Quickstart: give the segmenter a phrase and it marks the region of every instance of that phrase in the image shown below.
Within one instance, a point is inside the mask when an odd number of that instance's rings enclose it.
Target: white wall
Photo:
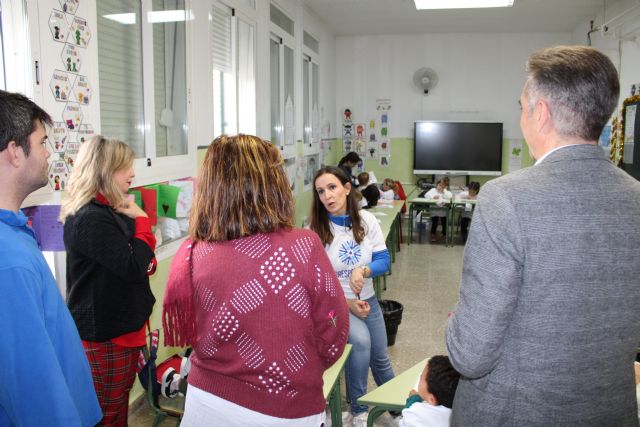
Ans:
[[[612,4],[607,5],[606,12],[594,17],[594,27],[601,29],[591,34],[592,46],[602,51],[608,55],[617,67],[620,75],[620,106],[624,99],[630,95],[630,85],[640,83],[640,3],[636,0],[621,0]],[[585,22],[573,31],[573,41],[577,44],[588,44],[587,33],[589,29],[589,23]],[[606,23],[607,31],[602,28]]]
[[[388,98],[392,101],[391,120],[391,137],[413,137],[413,121],[421,120],[499,121],[504,123],[505,138],[522,138],[519,126],[519,112],[518,101],[525,77],[525,63],[529,53],[541,47],[571,43],[571,33],[447,34],[438,34],[344,37],[336,37],[336,119],[340,124],[343,108],[350,108],[356,121],[366,121],[375,116],[375,99]],[[413,74],[420,67],[431,67],[439,74],[439,83],[427,96],[423,95],[413,84]]]

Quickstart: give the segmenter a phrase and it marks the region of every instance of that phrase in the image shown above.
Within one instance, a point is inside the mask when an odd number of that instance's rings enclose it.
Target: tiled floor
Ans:
[[[387,279],[388,289],[383,294],[383,298],[399,301],[404,306],[402,322],[399,327],[395,345],[389,347],[389,353],[395,373],[400,373],[426,357],[437,354],[447,354],[444,339],[444,329],[448,313],[451,311],[457,299],[462,263],[463,246],[446,247],[442,244],[425,243],[429,239],[424,239],[422,244],[403,245],[392,267],[392,275]],[[131,411],[129,422],[130,427],[152,426],[154,416],[146,403]],[[174,421],[164,421],[161,425],[175,425]],[[370,376],[370,390],[376,386]],[[343,410],[347,409],[346,403],[343,403]],[[378,426],[386,425],[383,420]]]

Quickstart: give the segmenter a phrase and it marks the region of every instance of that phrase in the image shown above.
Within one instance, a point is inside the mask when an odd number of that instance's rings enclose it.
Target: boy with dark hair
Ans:
[[[370,176],[367,172],[362,172],[357,177],[359,185],[359,189],[362,195],[366,201],[366,206],[363,202],[362,207],[366,208],[370,208],[376,206],[380,197],[380,192],[377,186],[373,183],[369,183]]]
[[[460,375],[452,366],[447,356],[438,355],[430,358],[419,378],[417,386],[418,390],[411,390],[402,414],[403,416],[399,423],[400,427],[425,426],[441,427],[450,426],[451,409]]]

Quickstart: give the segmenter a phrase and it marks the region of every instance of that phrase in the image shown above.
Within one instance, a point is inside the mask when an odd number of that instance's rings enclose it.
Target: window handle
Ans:
[[[40,83],[40,70],[39,61],[35,61],[35,71],[36,85],[39,85]]]

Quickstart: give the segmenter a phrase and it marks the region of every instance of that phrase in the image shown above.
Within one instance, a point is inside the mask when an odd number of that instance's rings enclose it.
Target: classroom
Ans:
[[[453,355],[471,345],[453,332],[471,334],[461,314],[488,322],[504,320],[457,305],[464,295],[501,308],[500,296],[509,294],[518,309],[530,308],[517,298],[546,299],[526,292],[512,294],[500,286],[493,296],[467,294],[464,287],[475,280],[495,281],[506,276],[544,282],[543,267],[528,269],[532,263],[557,269],[552,281],[581,263],[608,264],[620,274],[618,292],[627,288],[626,277],[637,277],[633,251],[640,248],[640,217],[632,217],[640,202],[626,201],[640,175],[640,51],[640,0],[504,0],[505,6],[478,6],[478,1],[448,0],[439,8],[419,10],[418,5],[436,0],[0,0],[0,91],[23,94],[51,117],[49,121],[38,116],[46,132],[46,179],[19,202],[60,294],[77,322],[72,300],[77,294],[68,282],[82,263],[69,260],[86,250],[65,247],[71,233],[60,220],[78,212],[68,207],[85,159],[77,155],[88,142],[120,140],[133,155],[132,170],[123,180],[136,211],[123,212],[137,223],[132,240],[154,242],[144,263],[151,274],[141,279],[150,289],[144,333],[146,349],[156,329],[158,381],[164,383],[163,370],[186,362],[185,345],[165,346],[166,295],[180,257],[196,257],[184,246],[190,234],[191,207],[205,204],[199,174],[211,166],[209,175],[225,179],[237,171],[229,151],[226,172],[216,165],[211,143],[222,135],[252,135],[269,144],[255,162],[281,157],[291,205],[290,224],[318,236],[327,250],[327,261],[350,260],[353,253],[332,253],[322,231],[329,227],[351,229],[352,219],[337,223],[326,199],[334,188],[321,177],[338,179],[345,201],[360,197],[367,229],[381,229],[378,242],[365,250],[375,264],[384,255],[388,265],[382,270],[363,264],[330,273],[348,292],[355,269],[362,268],[360,278],[371,290],[385,320],[390,383],[377,385],[380,375],[368,371],[359,408],[351,399],[345,368],[354,357],[352,346],[324,372],[325,426],[403,426],[400,413],[429,356],[450,355],[453,365],[472,359]],[[533,52],[557,46],[585,46],[602,53],[618,72],[619,98],[596,138],[580,138],[597,143],[597,154],[633,180],[628,192],[603,189],[604,175],[593,172],[582,185],[558,180],[551,184],[573,204],[546,212],[532,182],[505,196],[496,193],[540,165],[562,145],[580,145],[573,139],[553,147],[532,142],[548,128],[537,123],[539,101],[522,87],[532,79],[526,67]],[[135,427],[178,422],[184,409],[185,396],[170,400],[142,383],[137,378],[125,398],[129,411],[122,424]],[[621,321],[608,324],[623,344],[640,334],[640,317],[633,332]],[[210,199],[228,200],[233,189],[210,186]],[[530,420],[526,414],[478,425],[511,425]],[[289,257],[298,269],[306,265],[301,254],[313,250],[311,243]],[[4,406],[0,390],[0,425],[16,424]],[[596,283],[606,274],[584,267],[584,281]],[[598,367],[629,385],[631,368],[619,377],[612,367]],[[370,184],[376,186],[374,203],[359,192]],[[631,290],[624,307],[638,306],[640,294]],[[268,205],[278,190],[251,200]],[[521,256],[512,271],[500,259]],[[137,214],[145,216],[145,237],[140,237]],[[471,399],[470,387],[492,387],[488,382],[465,387],[464,399]],[[597,300],[608,288],[583,290]],[[504,218],[529,219],[524,226],[504,222]],[[563,315],[550,311],[548,322],[563,322]],[[556,239],[585,245],[552,246]],[[462,384],[476,372],[460,370]],[[575,214],[570,223],[559,219],[565,211]],[[492,204],[481,205],[486,185]],[[237,218],[229,211],[221,215],[232,225]],[[348,186],[332,169],[335,165],[347,177]],[[343,167],[349,153],[355,153],[358,160]],[[252,242],[248,251],[259,251],[264,242]],[[640,363],[635,365],[635,385],[640,383]],[[506,333],[510,338],[526,330],[515,328]],[[327,225],[318,226],[318,206]],[[565,394],[577,391],[565,385],[557,386]],[[601,232],[592,233],[595,222],[604,224]],[[497,408],[498,396],[483,402]],[[553,171],[535,183],[552,181]],[[519,341],[522,348],[532,344],[526,337]],[[368,184],[355,178],[366,172]],[[551,311],[563,302],[547,302]],[[205,425],[232,425],[209,420]],[[246,186],[260,182],[252,175]],[[462,414],[454,424],[465,425]]]

